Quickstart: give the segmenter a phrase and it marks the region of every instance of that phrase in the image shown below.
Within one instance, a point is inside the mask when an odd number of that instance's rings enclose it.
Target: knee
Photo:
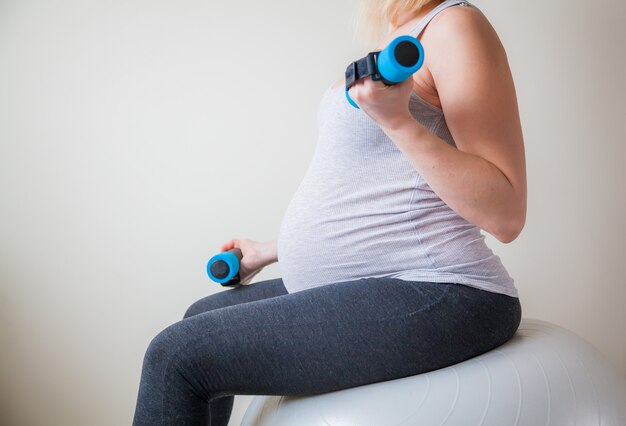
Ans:
[[[145,353],[144,360],[144,368],[155,370],[162,370],[168,366],[177,356],[176,351],[181,347],[180,342],[180,328],[175,324],[174,324],[169,326],[157,334],[150,342]]]
[[[142,371],[142,383],[153,392],[168,392],[174,395],[186,394],[191,393],[200,396],[204,399],[205,391],[202,380],[203,374],[202,368],[206,366],[207,359],[212,359],[212,356],[204,356],[203,347],[198,346],[199,342],[197,330],[189,328],[187,322],[179,321],[158,333],[150,342],[145,353]],[[203,362],[199,363],[197,358],[201,355]],[[208,401],[208,394],[205,400]]]

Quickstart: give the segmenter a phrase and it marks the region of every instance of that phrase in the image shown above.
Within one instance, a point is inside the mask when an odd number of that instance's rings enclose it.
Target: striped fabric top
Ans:
[[[439,198],[410,162],[373,120],[362,111],[351,106],[346,99],[343,86],[327,89],[318,106],[318,139],[313,158],[283,217],[277,241],[278,259],[284,285],[290,293],[328,284],[368,277],[388,277],[412,281],[451,282],[518,297],[514,282],[499,259],[487,246],[480,228],[464,219]],[[447,143],[456,146],[447,126],[442,110],[428,103],[413,92],[408,106],[414,118]],[[410,33],[417,37],[433,16],[447,7],[457,5],[474,6],[465,1],[448,1],[443,2],[424,17]]]

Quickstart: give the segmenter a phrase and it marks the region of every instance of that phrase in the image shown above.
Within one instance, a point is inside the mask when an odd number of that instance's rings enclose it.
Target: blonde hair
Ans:
[[[390,23],[396,27],[398,19],[403,14],[416,12],[424,6],[438,0],[359,0],[359,4],[353,17],[354,29],[353,38],[360,44],[367,46],[377,43],[388,31]]]

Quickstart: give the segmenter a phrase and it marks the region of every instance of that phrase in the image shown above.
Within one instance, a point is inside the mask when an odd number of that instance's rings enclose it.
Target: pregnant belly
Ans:
[[[388,276],[410,267],[420,267],[420,252],[419,239],[407,214],[372,214],[357,210],[330,210],[319,205],[314,207],[302,208],[292,202],[284,216],[277,241],[278,260],[285,286],[294,290],[329,283],[374,276]]]

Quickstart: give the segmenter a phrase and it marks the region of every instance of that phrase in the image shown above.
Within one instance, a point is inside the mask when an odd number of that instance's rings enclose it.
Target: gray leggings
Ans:
[[[322,393],[414,375],[448,366],[478,355],[503,344],[513,336],[521,320],[520,299],[459,284],[409,281],[392,278],[367,278],[326,285],[288,294],[279,277],[236,288],[226,288],[191,305],[181,320],[166,328],[151,341],[145,355],[133,425],[198,425],[227,426],[235,395],[302,395]]]

